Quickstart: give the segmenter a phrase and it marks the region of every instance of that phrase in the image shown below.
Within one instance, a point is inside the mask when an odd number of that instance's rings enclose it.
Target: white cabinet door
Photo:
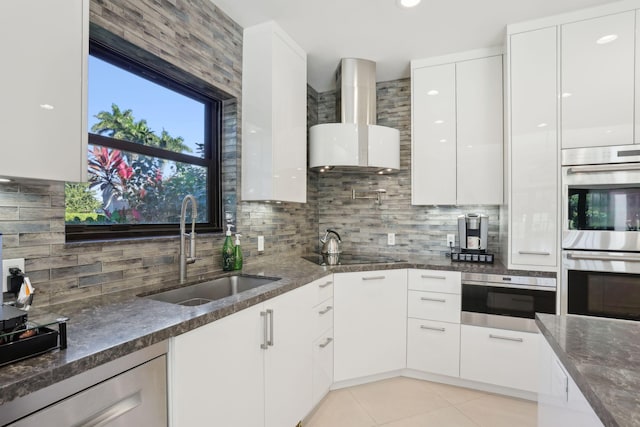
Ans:
[[[540,344],[538,406],[538,427],[563,427],[570,426],[593,427],[603,427],[602,423],[591,407],[586,399],[555,354],[546,340],[542,339]]]
[[[610,145],[623,145],[633,143],[634,129],[634,89],[635,11],[621,13],[562,25],[561,30],[562,50],[561,74],[562,98],[562,148],[588,147]]]
[[[503,203],[503,94],[502,55],[488,57],[456,63],[457,161],[457,205],[484,204],[498,205]]]
[[[20,2],[0,1],[0,43],[2,54],[2,65],[0,69],[0,127],[3,141],[0,145],[0,175],[7,176],[78,182],[87,180],[87,143],[86,78],[88,48],[89,0],[25,0]]]
[[[429,292],[415,291],[410,290],[408,293],[408,317],[433,320],[456,323],[460,323],[461,309],[461,294],[453,294]]]
[[[242,186],[242,200],[273,200],[306,203],[306,146],[306,53],[279,27],[273,21],[244,29],[243,46],[243,67]]]
[[[333,382],[334,357],[333,356],[333,328],[330,328],[313,343],[313,380],[312,407],[316,406],[324,396],[328,393]]]
[[[266,319],[260,315],[263,307],[259,304],[176,337],[172,341],[170,352],[170,398],[172,427],[191,427],[216,425],[231,426],[262,427],[264,423],[264,351],[259,347],[263,341],[264,322]]]
[[[412,76],[412,205],[430,205],[435,204],[452,205],[456,204],[456,110],[455,63],[414,69]]]
[[[538,356],[539,334],[465,325],[461,325],[460,351],[460,374],[461,378],[527,391],[538,392],[538,373],[535,368],[538,362]]]
[[[451,323],[409,318],[407,328],[407,368],[444,375],[458,377],[459,373],[460,347],[460,325]]]
[[[360,273],[344,273],[334,274],[334,338],[334,382],[403,369],[406,365],[407,270],[385,270]]]
[[[436,270],[408,269],[408,289],[413,290],[435,292],[459,294],[461,293],[461,272]]]
[[[557,82],[556,27],[549,28],[511,35],[509,52],[510,70],[509,82],[510,88],[510,126],[511,132],[510,151],[510,214],[509,267],[514,268],[542,266],[548,269],[557,267],[558,213],[558,176],[559,172],[557,138]]]
[[[269,329],[269,345],[265,353],[265,427],[295,426],[311,409],[312,395],[312,340],[313,342],[311,312],[316,290],[309,286],[303,286],[264,303],[271,324]],[[251,408],[248,404],[245,408]]]

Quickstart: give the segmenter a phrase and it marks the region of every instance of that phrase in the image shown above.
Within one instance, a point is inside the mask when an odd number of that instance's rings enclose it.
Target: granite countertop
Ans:
[[[180,306],[138,297],[137,295],[159,290],[151,288],[137,288],[134,283],[130,290],[80,300],[45,308],[70,318],[67,325],[68,337],[68,349],[57,350],[0,368],[0,405],[115,359],[196,328],[296,288],[334,272],[350,272],[410,268],[434,269],[495,274],[550,275],[555,274],[508,270],[498,261],[492,265],[468,263],[455,263],[444,257],[413,257],[402,262],[323,267],[296,256],[276,257],[261,257],[245,266],[240,273],[278,277],[282,279],[248,291],[197,307]],[[198,281],[223,276],[219,274],[206,277],[200,277]]]
[[[627,427],[640,425],[640,322],[570,315],[562,316],[537,313],[536,323],[554,351],[605,426],[614,426]]]

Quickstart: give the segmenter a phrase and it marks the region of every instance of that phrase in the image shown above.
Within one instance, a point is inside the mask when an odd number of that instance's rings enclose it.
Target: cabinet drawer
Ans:
[[[313,364],[312,395],[314,407],[328,392],[333,382],[333,331],[329,330],[313,343]]]
[[[313,310],[314,328],[312,337],[315,338],[319,336],[328,329],[333,328],[333,314],[334,310],[333,305],[333,298],[331,298],[314,307]]]
[[[408,269],[408,289],[413,290],[436,292],[456,294],[461,294],[461,273],[457,272],[436,270],[424,270]]]
[[[330,275],[314,281],[310,285],[316,288],[316,299],[313,305],[319,304],[328,299],[333,297],[333,291],[334,287],[333,282],[333,275]]]
[[[538,361],[539,334],[473,326],[461,325],[461,334],[460,376],[463,378],[537,393],[538,387],[538,372],[536,368]]]
[[[460,346],[460,324],[414,319],[408,319],[407,346],[407,368],[444,375],[459,377]]]
[[[460,323],[461,295],[441,293],[413,291],[408,291],[408,317],[413,318],[424,319],[449,322],[454,323]]]

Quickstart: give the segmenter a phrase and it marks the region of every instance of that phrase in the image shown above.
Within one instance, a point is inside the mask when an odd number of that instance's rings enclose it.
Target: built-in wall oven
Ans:
[[[461,320],[463,324],[532,332],[537,332],[534,318],[536,312],[556,314],[556,279],[551,277],[520,276],[470,273],[462,273],[462,313]]]
[[[640,146],[617,146],[562,150],[562,157],[562,248],[562,271],[560,293],[560,313],[565,314],[576,314],[616,318],[640,320]]]

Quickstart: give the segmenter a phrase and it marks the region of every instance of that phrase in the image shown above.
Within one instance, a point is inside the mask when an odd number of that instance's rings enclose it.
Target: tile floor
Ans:
[[[401,377],[390,379],[353,387],[332,391],[326,396],[310,419],[305,423],[305,427],[371,427],[375,426],[398,427],[535,427],[537,423],[537,406],[534,402],[436,383]]]

